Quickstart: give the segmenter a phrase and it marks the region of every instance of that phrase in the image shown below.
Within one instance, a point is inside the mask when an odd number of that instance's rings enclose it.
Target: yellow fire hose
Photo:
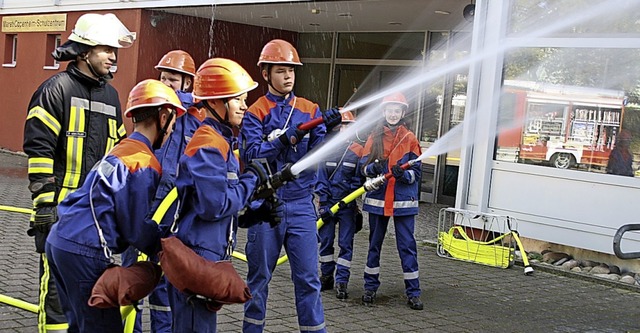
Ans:
[[[0,205],[0,210],[19,213],[30,214],[32,213],[32,209],[30,209],[15,207],[10,206]]]
[[[0,302],[16,307],[35,313],[38,313],[38,306],[24,301],[7,296],[3,295],[0,295]]]
[[[448,232],[440,232],[438,236],[439,238],[439,244],[442,244],[442,249],[454,258],[496,267],[506,268],[510,267],[514,260],[512,248],[501,245],[500,241],[509,235],[513,238],[521,252],[524,268],[524,275],[531,275],[534,270],[530,265],[524,248],[517,232],[511,231],[501,235],[488,241],[477,241],[468,237],[462,226],[457,225],[450,228]]]
[[[333,214],[337,213],[341,206],[341,204],[345,205],[355,200],[359,197],[366,192],[364,186],[362,186],[348,195],[337,203],[332,206],[330,210]],[[232,256],[236,258],[246,262],[247,258],[245,254],[240,253],[236,251],[232,252]],[[276,265],[279,265],[288,261],[288,257],[286,254],[278,258]],[[319,229],[325,224],[321,218],[317,220],[317,229]]]

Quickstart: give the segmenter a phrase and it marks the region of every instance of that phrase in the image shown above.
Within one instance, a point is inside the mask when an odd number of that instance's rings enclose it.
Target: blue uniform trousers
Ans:
[[[396,243],[402,266],[406,294],[409,298],[419,296],[421,293],[419,281],[419,274],[417,256],[417,248],[414,235],[415,219],[414,215],[406,216],[393,216],[396,235]],[[385,237],[390,217],[369,213],[369,224],[370,228],[369,245],[369,249],[364,276],[364,289],[367,290],[377,291],[380,285],[379,277],[380,271],[380,257],[383,241]]]
[[[350,270],[353,251],[353,244],[356,227],[355,222],[355,207],[344,207],[338,211],[330,221],[322,226],[319,231],[320,241],[320,254],[321,272],[323,276],[331,276],[335,273],[335,283],[348,283],[350,276]],[[339,252],[337,262],[334,259],[334,250],[335,234],[336,225],[338,228],[338,240]]]
[[[169,303],[167,287],[168,283],[164,274],[156,287],[148,297],[150,316],[151,333],[171,333],[171,309]],[[133,247],[129,247],[121,256],[122,260],[122,265],[125,267],[129,266],[137,261],[139,256],[140,252]],[[136,313],[135,322],[133,329],[133,333],[142,333],[142,311]],[[142,305],[144,301],[140,300],[139,304]]]
[[[172,319],[173,323],[172,332],[213,333],[217,332],[217,313],[209,309],[204,301],[198,298],[194,297],[195,295],[183,293],[174,287],[171,283],[167,283],[168,295],[170,303]],[[197,254],[210,261],[228,260],[228,257],[213,252],[195,248],[192,248]]]
[[[84,332],[103,333],[123,332],[123,325],[119,307],[104,309],[90,307],[87,303],[91,295],[92,289],[98,279],[108,266],[109,262],[99,249],[94,257],[75,254],[59,249],[47,243],[45,247],[46,253],[49,260],[50,270],[54,277],[60,298],[60,302],[69,324],[68,333]],[[64,275],[59,273],[64,271]]]
[[[268,223],[261,223],[249,228],[246,249],[246,253],[248,261],[248,271],[247,282],[253,297],[244,306],[245,312],[243,326],[243,333],[262,332],[265,326],[266,310],[269,284],[283,245],[288,256],[295,293],[295,301],[300,332],[326,332],[323,308],[320,291],[321,287],[317,268],[318,258],[318,235],[316,225],[317,219],[312,194],[301,198],[284,200],[284,215],[282,221],[276,228],[272,228]]]

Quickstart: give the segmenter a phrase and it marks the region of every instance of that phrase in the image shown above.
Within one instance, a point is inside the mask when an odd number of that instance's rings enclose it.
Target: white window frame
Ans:
[[[9,63],[5,63],[1,66],[6,67],[15,67],[17,62],[17,46],[18,36],[17,34],[13,34],[12,49],[11,62]]]

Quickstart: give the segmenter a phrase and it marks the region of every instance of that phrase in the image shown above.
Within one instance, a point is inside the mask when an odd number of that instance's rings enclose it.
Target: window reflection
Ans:
[[[633,49],[612,49],[530,48],[515,50],[505,58],[503,87],[499,113],[499,122],[495,160],[549,166],[557,168],[640,177],[638,170],[640,162],[640,120],[639,94],[640,72],[634,65],[640,62],[640,51]]]

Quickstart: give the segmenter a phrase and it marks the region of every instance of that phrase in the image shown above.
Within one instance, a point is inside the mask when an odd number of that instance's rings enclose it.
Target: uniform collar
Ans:
[[[206,117],[203,122],[203,124],[206,124],[212,127],[222,134],[225,138],[231,139],[233,137],[233,133],[232,128],[228,126],[219,122],[213,118],[209,117]]]
[[[279,104],[289,104],[289,103],[295,96],[293,92],[293,91],[289,93],[287,97],[283,96],[279,96],[271,93],[272,92],[267,92],[266,97],[270,100]]]
[[[67,65],[67,70],[71,75],[75,77],[84,84],[97,87],[106,85],[114,76],[110,73],[98,79],[89,76],[82,72],[78,67],[76,61],[72,61]]]
[[[152,146],[150,141],[147,137],[140,133],[134,131],[129,137],[130,139],[138,141],[144,144],[149,148],[149,150],[153,151]]]

